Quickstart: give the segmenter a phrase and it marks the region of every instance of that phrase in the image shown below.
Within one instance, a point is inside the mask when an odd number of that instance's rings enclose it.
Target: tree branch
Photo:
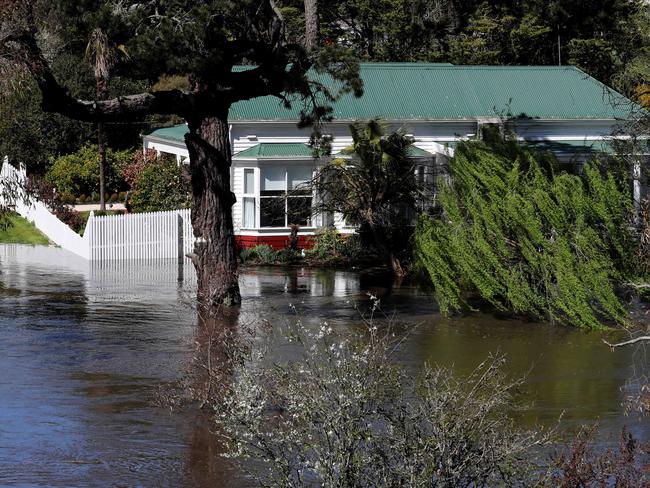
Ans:
[[[650,336],[642,336],[626,341],[612,344],[603,339],[603,342],[611,348],[612,348],[612,350],[618,347],[626,346],[629,345],[640,342],[649,341],[650,341]]]
[[[650,289],[650,284],[646,283],[637,284],[635,283],[626,283],[623,285],[636,289]]]
[[[138,118],[148,114],[177,114],[182,116],[191,112],[195,106],[208,107],[215,101],[209,100],[196,100],[193,95],[179,90],[148,92],[100,101],[81,100],[70,96],[66,89],[58,83],[32,32],[7,33],[0,38],[0,46],[3,52],[13,54],[14,59],[26,68],[37,84],[42,94],[42,107],[44,111],[59,113],[78,120],[97,122],[102,122]]]

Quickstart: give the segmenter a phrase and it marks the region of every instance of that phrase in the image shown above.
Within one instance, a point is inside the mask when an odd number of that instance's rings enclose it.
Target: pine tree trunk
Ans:
[[[98,123],[97,126],[98,150],[99,154],[99,182],[100,204],[100,211],[106,211],[105,198],[105,180],[106,158],[106,146],[104,134],[104,123]]]
[[[190,168],[193,198],[191,217],[194,235],[198,239],[191,257],[196,269],[198,281],[197,296],[200,304],[210,313],[216,312],[221,305],[231,306],[240,304],[241,300],[238,282],[238,264],[232,216],[232,207],[236,200],[230,188],[231,153],[227,118],[228,112],[227,108],[217,117],[208,117],[194,121],[188,121],[190,132],[185,136],[190,158]]]

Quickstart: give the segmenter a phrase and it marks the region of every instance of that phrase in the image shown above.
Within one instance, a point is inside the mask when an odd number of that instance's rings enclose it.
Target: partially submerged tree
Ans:
[[[542,154],[519,147],[517,142],[500,142],[496,136],[491,141],[460,144],[450,165],[453,180],[440,191],[441,215],[434,217],[422,216],[415,234],[415,255],[434,286],[434,293],[443,312],[462,308],[466,291],[473,292],[499,310],[591,328],[601,327],[605,321],[628,324],[628,314],[617,294],[617,288],[634,270],[633,258],[635,241],[630,231],[631,201],[626,179],[619,181],[613,173],[605,172],[596,164],[587,165],[582,176],[553,170],[556,162],[552,153]]]
[[[414,140],[400,131],[387,134],[379,120],[349,126],[354,143],[322,169],[313,183],[320,199],[318,206],[321,212],[340,212],[350,224],[357,226],[363,239],[376,248],[396,274],[401,275],[403,271],[399,258],[400,243],[404,245],[403,232],[414,212],[420,191],[415,174],[415,161],[410,157]]]
[[[136,119],[151,114],[174,114],[185,118],[189,128],[185,141],[189,151],[193,198],[192,223],[197,243],[191,256],[197,270],[199,299],[207,305],[240,303],[236,254],[231,209],[235,199],[230,189],[231,151],[229,137],[228,112],[232,104],[262,96],[276,96],[281,104],[303,103],[302,117],[305,123],[316,123],[328,117],[327,104],[341,93],[353,91],[360,96],[361,88],[356,61],[335,45],[309,51],[288,36],[281,13],[273,0],[214,0],[205,2],[161,0],[155,2],[55,1],[4,0],[0,12],[0,55],[23,67],[36,81],[41,92],[43,109],[81,120],[101,123]],[[88,39],[87,31],[101,27],[115,43],[125,44],[131,60],[122,67],[122,74],[155,82],[162,75],[184,75],[190,80],[190,90],[149,91],[107,100],[83,100],[72,97],[55,77],[51,68],[51,59],[58,54],[44,50],[46,38],[56,35]],[[326,73],[341,83],[319,84],[316,74]],[[242,64],[251,65],[248,69],[236,68]],[[76,46],[72,40],[67,49]]]

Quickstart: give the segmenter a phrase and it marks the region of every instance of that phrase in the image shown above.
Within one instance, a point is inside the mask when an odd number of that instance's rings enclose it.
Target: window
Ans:
[[[244,169],[244,194],[255,194],[254,175],[254,169]]]
[[[243,197],[243,228],[255,228],[255,197]]]
[[[305,226],[311,225],[312,192],[308,185],[312,178],[312,169],[309,167],[294,167],[287,169],[287,176],[289,191],[287,199],[287,224],[297,224]]]
[[[242,202],[242,223],[244,228],[256,228],[256,209],[255,186],[255,169],[244,169],[244,194]]]
[[[312,177],[312,168],[307,166],[297,166],[295,167],[269,167],[261,169],[260,178],[260,227],[287,227],[291,224],[297,224],[305,226],[311,225],[312,191],[306,186]]]

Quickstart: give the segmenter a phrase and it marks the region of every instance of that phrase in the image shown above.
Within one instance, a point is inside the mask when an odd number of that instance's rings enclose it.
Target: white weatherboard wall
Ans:
[[[91,212],[83,237],[62,222],[42,203],[26,196],[24,189],[26,175],[25,168],[17,169],[10,165],[5,157],[0,174],[0,203],[12,207],[17,213],[31,222],[55,244],[83,258],[94,261],[125,261],[130,260],[179,259],[193,250],[194,240],[189,209],[133,214],[104,216],[98,217]]]

